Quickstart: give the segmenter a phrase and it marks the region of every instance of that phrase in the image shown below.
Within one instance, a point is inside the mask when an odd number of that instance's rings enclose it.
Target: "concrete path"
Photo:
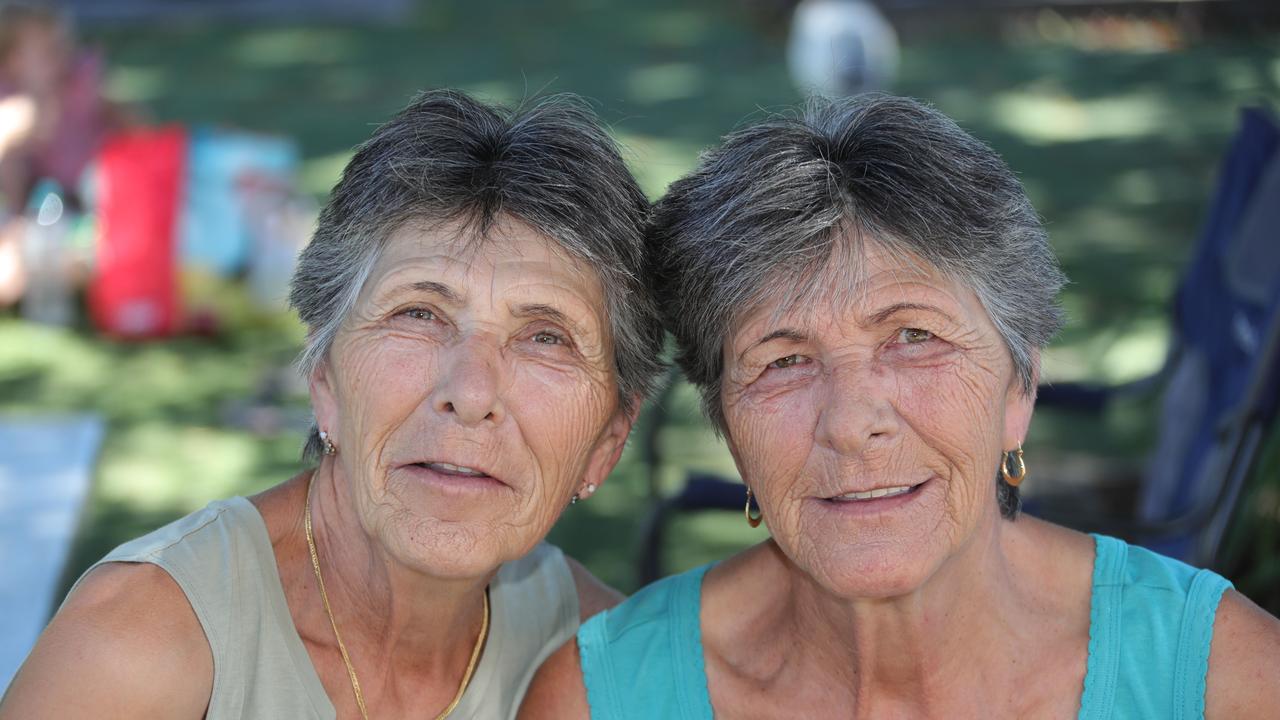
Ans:
[[[93,469],[104,432],[103,420],[94,416],[22,417],[0,415],[0,694],[6,688],[33,645],[60,598],[55,596],[93,476]]]

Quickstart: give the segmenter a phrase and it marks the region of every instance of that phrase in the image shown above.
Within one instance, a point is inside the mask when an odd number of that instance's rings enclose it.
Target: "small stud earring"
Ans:
[[[319,435],[323,448],[323,454],[331,456],[336,454],[337,450],[328,433],[322,430]]]

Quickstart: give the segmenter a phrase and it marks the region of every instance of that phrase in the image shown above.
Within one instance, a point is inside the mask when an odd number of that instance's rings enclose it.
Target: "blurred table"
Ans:
[[[28,416],[0,416],[0,694],[8,685],[61,599],[55,596],[91,483],[95,461],[105,431],[101,418],[89,415],[48,417]]]

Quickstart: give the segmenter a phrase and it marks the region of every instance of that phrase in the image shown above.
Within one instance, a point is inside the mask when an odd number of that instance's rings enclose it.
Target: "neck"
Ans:
[[[456,690],[477,641],[483,620],[485,590],[496,571],[480,577],[459,579],[435,577],[403,564],[365,530],[351,504],[343,476],[333,461],[326,459],[312,476],[310,496],[313,537],[332,614],[370,705],[379,694],[399,694],[396,689],[433,686],[439,691],[430,694],[449,698]],[[313,595],[321,624],[310,623],[315,637],[323,639],[322,644],[336,644],[317,587]]]
[[[991,695],[979,688],[1009,687],[1017,676],[1019,635],[1026,633],[1027,599],[1011,566],[1005,534],[1013,531],[997,518],[978,532],[917,589],[899,597],[851,600],[830,594],[773,547],[783,564],[785,605],[776,640],[804,658],[791,656],[785,664],[823,675],[829,687],[847,688],[857,716],[897,715],[903,711],[913,716],[962,716],[971,712],[996,716],[1003,714],[990,706]]]

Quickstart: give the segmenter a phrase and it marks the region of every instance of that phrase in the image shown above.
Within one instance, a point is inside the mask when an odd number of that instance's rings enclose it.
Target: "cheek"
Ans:
[[[607,419],[613,411],[615,403],[610,401],[611,385],[585,373],[527,363],[514,369],[506,396],[507,408],[534,460],[539,476],[539,491],[546,495],[561,495],[579,478]]]
[[[751,485],[754,493],[762,498],[761,502],[768,504],[771,498],[787,491],[796,475],[801,472],[813,448],[813,430],[817,419],[812,387],[760,399],[745,397],[726,410],[726,425],[734,450],[735,459],[743,479]]]
[[[342,356],[343,368],[338,396],[344,436],[348,445],[353,443],[363,448],[360,457],[376,460],[376,455],[387,439],[428,397],[438,364],[436,354],[420,344],[406,341],[382,340],[354,344]]]
[[[936,468],[948,481],[948,500],[953,512],[968,515],[995,492],[990,460],[996,456],[1003,427],[1003,417],[992,375],[973,368],[953,368],[946,370],[904,372],[898,412],[940,467]]]

